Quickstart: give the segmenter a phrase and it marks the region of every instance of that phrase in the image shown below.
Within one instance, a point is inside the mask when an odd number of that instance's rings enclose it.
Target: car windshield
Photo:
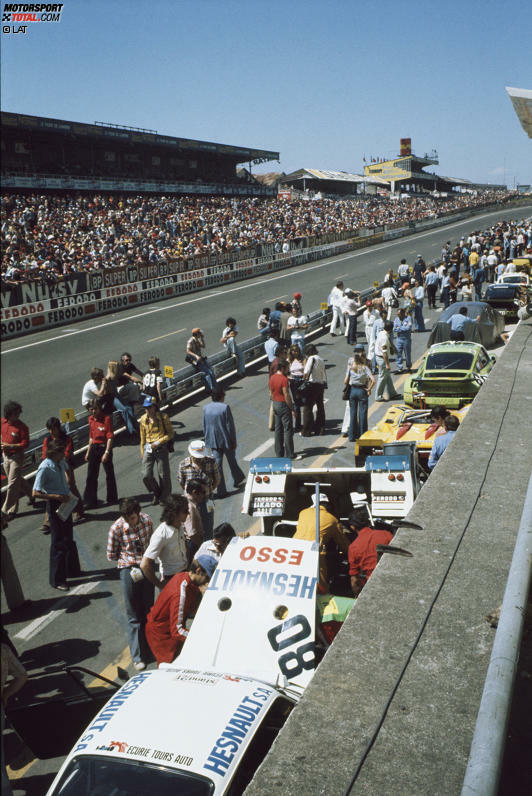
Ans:
[[[473,355],[467,352],[453,351],[445,351],[429,354],[426,361],[425,371],[432,370],[470,370],[473,360]]]
[[[159,796],[210,796],[214,791],[214,785],[210,780],[181,770],[170,769],[137,761],[87,755],[73,759],[66,769],[58,785],[54,791],[54,796],[129,796],[145,796],[150,793]]]

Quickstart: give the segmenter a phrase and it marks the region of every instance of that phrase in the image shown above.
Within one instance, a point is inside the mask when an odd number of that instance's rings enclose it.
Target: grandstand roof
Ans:
[[[339,171],[335,171],[319,169],[311,169],[303,168],[283,176],[283,181],[294,181],[299,179],[336,181],[356,183],[371,183],[388,185],[388,181],[375,177],[371,177]]]
[[[525,132],[532,139],[532,90],[507,87],[505,88],[512,102],[514,109]]]
[[[99,123],[91,124],[12,113],[1,111],[1,123],[3,128],[67,134],[83,138],[101,138],[117,142],[159,145],[167,146],[176,150],[211,153],[229,158],[238,163],[250,162],[260,163],[279,159],[279,152],[256,149],[164,135],[130,127]]]

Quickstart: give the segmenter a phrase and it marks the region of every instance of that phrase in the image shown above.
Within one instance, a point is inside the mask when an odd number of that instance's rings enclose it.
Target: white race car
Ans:
[[[190,794],[194,796],[242,793],[315,671],[315,643],[316,589],[318,572],[318,548],[313,542],[258,536],[245,539],[235,538],[225,552],[209,584],[182,651],[176,662],[135,675],[111,698],[86,729],[63,764],[48,792],[48,796],[93,796],[116,793],[125,796]]]

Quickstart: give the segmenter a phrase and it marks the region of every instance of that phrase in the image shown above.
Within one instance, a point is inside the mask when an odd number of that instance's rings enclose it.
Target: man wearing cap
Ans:
[[[290,303],[292,309],[296,308],[297,309],[299,314],[303,313],[302,312],[302,307],[301,303],[302,295],[300,292],[295,292],[293,295],[293,299]]]
[[[159,665],[164,662],[171,663],[179,654],[188,636],[187,620],[191,620],[196,614],[204,589],[210,580],[217,564],[216,558],[201,553],[193,560],[189,571],[177,574],[169,582],[158,597],[148,616],[145,630],[148,643]]]
[[[146,413],[140,419],[140,449],[142,460],[142,479],[147,489],[153,494],[152,505],[157,505],[160,501],[164,501],[170,493],[171,487],[171,480],[168,445],[173,439],[174,433],[171,423],[166,413],[162,413],[158,408],[157,398],[148,395],[143,402]],[[154,468],[157,464],[158,480],[154,476]]]
[[[212,395],[212,403],[203,407],[203,428],[205,443],[211,450],[220,472],[220,480],[216,496],[220,498],[225,497],[227,492],[223,470],[223,460],[224,454],[228,462],[235,489],[247,478],[236,461],[236,452],[237,444],[236,431],[231,408],[224,402],[225,394],[224,388],[218,385],[214,389]]]
[[[334,542],[341,552],[347,554],[348,548],[348,542],[336,517],[328,511],[329,503],[328,496],[321,492],[318,498],[319,504],[319,588],[322,593],[329,591],[327,560],[327,547],[330,542]],[[299,515],[295,534],[293,538],[314,541],[316,537],[316,497],[314,493],[311,497],[312,501],[312,506],[302,510]]]
[[[203,331],[198,327],[191,329],[191,336],[187,342],[186,355],[186,361],[193,365],[203,375],[208,392],[212,392],[213,388],[217,385],[216,377],[212,368],[208,363],[205,351],[205,343]]]
[[[190,479],[197,479],[206,485],[206,499],[197,505],[203,524],[205,540],[212,538],[214,513],[213,495],[221,481],[220,470],[210,450],[203,440],[193,440],[189,445],[188,450],[189,456],[180,462],[177,479],[182,488],[186,491],[186,485]]]

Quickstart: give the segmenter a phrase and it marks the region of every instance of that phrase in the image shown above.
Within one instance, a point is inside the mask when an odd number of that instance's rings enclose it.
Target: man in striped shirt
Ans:
[[[139,565],[147,548],[153,531],[153,522],[147,514],[141,513],[139,502],[132,498],[122,498],[119,503],[120,517],[110,528],[108,536],[107,551],[107,560],[117,561],[125,607],[127,622],[127,637],[134,666],[137,671],[145,669],[150,656],[144,632],[147,615],[153,603],[154,586],[143,574]]]

